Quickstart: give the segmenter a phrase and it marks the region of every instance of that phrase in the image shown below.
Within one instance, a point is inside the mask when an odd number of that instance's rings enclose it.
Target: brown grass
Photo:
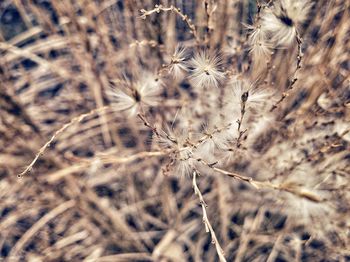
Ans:
[[[164,0],[159,7],[149,0],[101,1],[8,0],[0,2],[0,261],[219,261],[346,261],[350,260],[350,61],[350,5],[346,0],[315,1],[308,21],[298,29],[297,40],[287,48],[276,47],[269,58],[258,62],[250,55],[245,24],[253,24],[258,6],[271,6],[273,1],[230,0],[178,1]],[[237,107],[240,114],[237,122],[230,123],[238,132],[227,148],[207,157],[188,157],[194,167],[188,175],[176,173],[176,165],[183,160],[182,149],[193,151],[225,131],[226,126],[216,126],[215,121],[229,115],[224,109],[230,79],[247,79],[263,90],[273,90],[273,98],[264,101],[266,111],[246,107],[243,100]],[[187,76],[175,81],[167,71],[174,49],[180,41],[190,50],[208,49],[213,52],[219,50],[223,55],[226,82],[216,89],[197,90]],[[126,79],[142,78],[145,71],[155,74],[165,85],[157,107],[141,107],[138,116],[118,111],[107,91],[112,88],[130,91]],[[188,135],[181,145],[165,148],[158,145],[157,140],[179,138],[182,129]],[[222,161],[227,154],[231,155],[228,161]]]

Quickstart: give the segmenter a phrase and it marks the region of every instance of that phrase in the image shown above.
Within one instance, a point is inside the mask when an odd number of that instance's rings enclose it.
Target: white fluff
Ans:
[[[291,44],[296,37],[296,33],[300,26],[304,23],[308,16],[310,9],[312,5],[306,0],[281,0],[275,2],[273,7],[264,9],[261,18],[261,29],[271,36],[272,42],[279,46],[287,46]]]
[[[221,57],[217,55],[211,55],[206,51],[201,51],[196,53],[190,63],[190,66],[193,67],[190,78],[192,83],[195,87],[204,88],[218,87],[221,82],[225,79],[225,75],[220,69],[221,61]]]
[[[126,81],[127,88],[125,88],[125,91],[120,89],[108,89],[107,93],[115,110],[120,111],[126,111],[131,115],[135,115],[142,108],[146,108],[152,106],[156,106],[160,99],[160,94],[162,91],[162,85],[161,81],[156,79],[155,77],[150,74],[144,74],[142,78],[141,78],[136,82],[134,84]]]
[[[179,44],[176,48],[174,53],[171,58],[169,69],[170,74],[176,79],[181,79],[185,74],[188,70],[186,63],[186,60],[188,56],[188,51],[184,46]]]

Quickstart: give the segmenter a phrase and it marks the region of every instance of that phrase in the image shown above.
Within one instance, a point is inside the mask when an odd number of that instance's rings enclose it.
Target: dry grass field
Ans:
[[[279,262],[286,261],[350,261],[350,1],[343,0],[160,0],[0,0],[0,261],[169,261],[257,261]]]

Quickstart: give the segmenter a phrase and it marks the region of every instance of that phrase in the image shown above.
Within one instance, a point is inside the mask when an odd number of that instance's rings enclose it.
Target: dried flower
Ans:
[[[295,1],[291,0],[281,0],[275,2],[273,7],[264,9],[264,11],[261,17],[261,27],[265,30],[271,34],[272,39],[275,44],[283,46],[289,45],[293,40],[296,36],[296,31],[307,18],[311,7],[312,6],[308,0],[299,0]]]
[[[259,88],[255,87],[255,85],[250,83],[246,80],[241,80],[236,78],[231,80],[230,84],[232,87],[232,95],[228,97],[228,105],[236,110],[240,110],[239,106],[244,99],[246,109],[261,110],[266,103],[272,96],[272,91],[266,88]]]
[[[179,44],[176,48],[174,53],[171,58],[171,61],[169,67],[169,71],[175,79],[179,79],[183,77],[185,72],[188,70],[185,62],[187,58],[188,54],[188,52],[186,48],[183,45]]]
[[[145,74],[142,78],[133,84],[127,81],[126,83],[128,90],[124,91],[117,89],[109,89],[108,94],[111,98],[111,102],[114,106],[117,111],[128,111],[131,115],[135,115],[140,109],[151,106],[155,106],[158,104],[162,90],[162,85],[161,81],[150,74]]]
[[[163,130],[160,131],[159,134],[154,136],[155,139],[161,147],[165,149],[169,149],[172,151],[171,158],[171,162],[172,170],[175,174],[180,175],[190,175],[193,171],[196,162],[194,156],[193,149],[189,143],[188,145],[188,132],[182,130],[177,132],[167,127],[167,132]]]
[[[256,64],[260,62],[266,62],[266,60],[271,54],[271,49],[274,47],[269,42],[267,39],[267,32],[260,26],[262,25],[256,26],[246,25],[247,29],[251,32],[248,39],[250,45],[249,46],[249,50],[251,54],[252,52],[253,58],[253,62]]]
[[[226,147],[226,144],[228,140],[232,139],[232,134],[230,131],[231,125],[232,127],[231,123],[226,124],[221,127],[214,126],[210,126],[208,122],[207,124],[203,125],[203,131],[199,136],[201,137],[198,139],[199,143],[196,153],[200,155],[203,159],[204,158],[209,161],[213,161],[214,159],[213,157],[216,149],[220,150]]]
[[[210,87],[218,87],[220,83],[225,79],[225,75],[220,69],[221,61],[221,57],[218,55],[211,55],[206,51],[201,51],[196,53],[190,64],[193,69],[192,70],[190,78],[192,82],[195,87],[205,88]]]

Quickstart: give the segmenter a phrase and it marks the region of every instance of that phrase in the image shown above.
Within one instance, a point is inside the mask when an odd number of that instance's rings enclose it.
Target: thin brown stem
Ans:
[[[97,113],[100,113],[104,111],[109,108],[111,107],[109,106],[106,106],[92,110],[89,112],[81,115],[74,118],[68,123],[64,125],[58,130],[54,133],[54,134],[40,149],[31,163],[27,166],[23,172],[17,175],[18,178],[21,178],[29,172],[30,172],[37,161],[40,157],[42,155],[43,155],[46,150],[58,136],[62,133],[68,128],[74,124],[83,121],[84,119]]]
[[[186,15],[182,13],[180,9],[172,5],[169,7],[165,7],[162,5],[155,5],[155,8],[151,10],[146,10],[144,9],[140,10],[142,14],[141,17],[142,19],[146,19],[148,15],[149,16],[155,13],[166,12],[172,12],[179,16],[185,22],[189,28],[195,39],[197,44],[201,43],[200,42],[198,35],[197,30],[191,19]]]
[[[196,180],[197,173],[195,170],[193,173],[193,177],[192,184],[194,191],[195,195],[197,195],[199,199],[200,204],[202,208],[203,216],[203,224],[204,222],[206,232],[211,234],[212,242],[215,245],[217,253],[221,262],[226,262],[226,259],[225,259],[223,250],[220,245],[215,233],[210,222],[208,218],[207,211],[206,212],[207,205],[205,202],[202,194],[198,187]]]
[[[270,112],[274,111],[278,106],[280,104],[290,95],[290,93],[293,89],[298,79],[297,77],[297,73],[298,73],[302,66],[302,64],[301,66],[303,54],[302,53],[302,39],[297,29],[295,28],[296,37],[297,47],[297,64],[293,74],[292,80],[291,80],[287,89],[284,93],[283,91],[281,98],[271,107]]]

